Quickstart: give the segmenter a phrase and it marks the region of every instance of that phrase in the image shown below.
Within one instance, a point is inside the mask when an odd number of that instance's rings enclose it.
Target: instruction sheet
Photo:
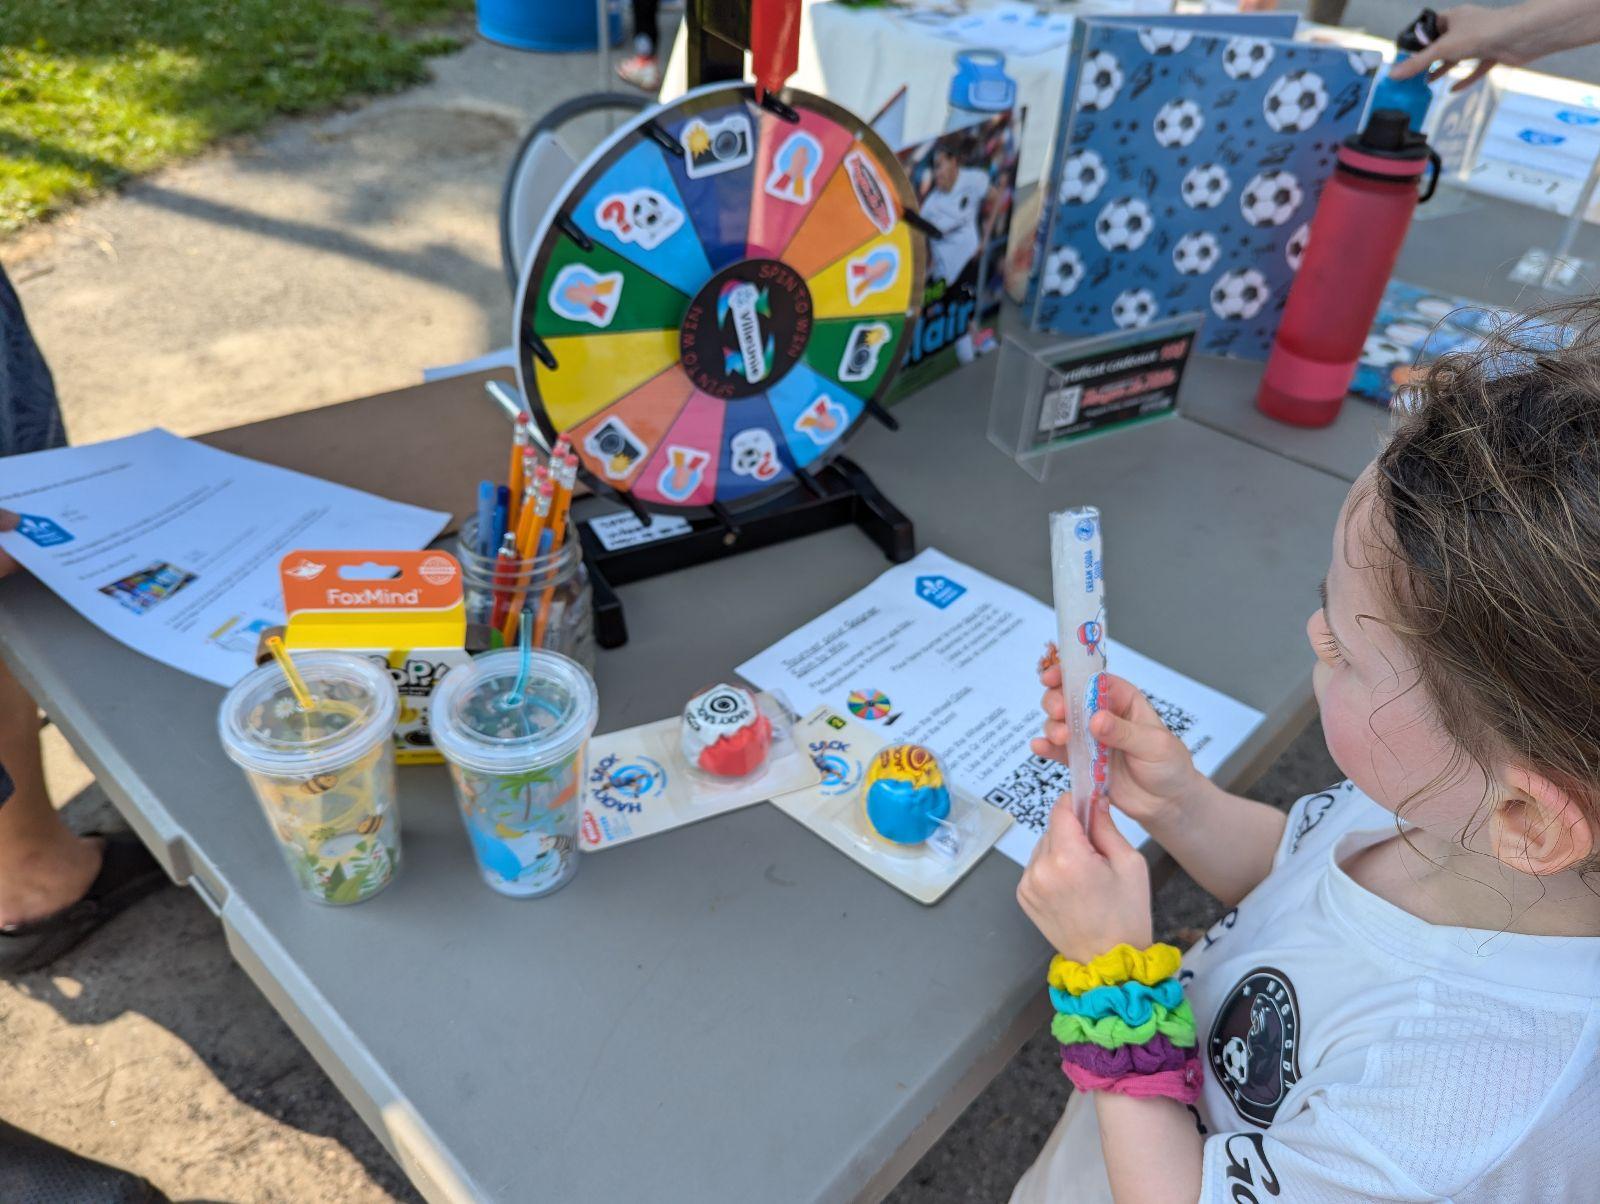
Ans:
[[[234,455],[156,429],[122,439],[7,458],[0,469],[0,506],[21,515],[17,530],[0,533],[0,546],[95,625],[130,647],[179,670],[221,685],[231,685],[252,667],[260,632],[285,620],[278,573],[281,557],[295,548],[418,550],[442,532],[450,515],[404,504]]]
[[[1055,611],[1037,599],[929,548],[737,668],[757,688],[782,694],[801,714],[824,705],[843,711],[895,741],[923,744],[936,752],[957,787],[1005,809],[1016,821],[995,847],[1025,865],[1058,797],[1070,788],[1067,768],[1032,755],[1029,746],[1042,724],[1036,666],[1056,628]],[[1186,744],[1202,772],[1212,774],[1262,720],[1262,713],[1108,639],[1108,669],[1140,686],[1167,724]],[[1142,829],[1117,812],[1118,825],[1136,844],[1146,839]]]

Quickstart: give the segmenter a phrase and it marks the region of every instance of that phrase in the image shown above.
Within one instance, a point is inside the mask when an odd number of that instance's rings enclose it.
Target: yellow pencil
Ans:
[[[549,526],[552,532],[551,546],[549,555],[553,558],[560,550],[564,541],[573,490],[578,470],[578,459],[575,454],[567,453],[560,474],[555,502],[550,517]],[[555,584],[553,579],[545,588],[541,601],[532,640],[534,647],[542,647],[549,619]]]
[[[537,466],[528,481],[523,500],[523,505],[516,534],[516,540],[519,556],[523,560],[532,559],[536,552],[537,535],[533,536],[533,542],[529,543],[529,532],[534,519],[533,509],[529,504],[537,498],[539,490],[548,478],[546,471],[542,466]]]
[[[536,497],[526,509],[531,516],[527,524],[527,534],[530,542],[524,546],[536,550],[546,522],[552,511],[556,485],[547,474],[541,480]],[[501,633],[506,644],[510,646],[516,635],[530,582],[528,573],[519,573],[521,588],[517,589],[502,620]],[[524,566],[534,559],[534,554],[522,550],[519,554]]]
[[[527,413],[520,413],[515,422],[508,478],[510,497],[510,508],[508,516],[508,529],[516,530],[526,485],[525,470],[525,453],[530,443],[529,420]]]

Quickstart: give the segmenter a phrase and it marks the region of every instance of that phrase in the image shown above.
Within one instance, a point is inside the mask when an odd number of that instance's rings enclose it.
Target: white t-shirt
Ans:
[[[1187,953],[1182,970],[1208,1077],[1197,1109],[1206,1133],[1201,1204],[1303,1204],[1358,1201],[1454,1201],[1460,1204],[1600,1200],[1600,939],[1529,936],[1431,925],[1365,890],[1338,867],[1360,849],[1395,834],[1394,818],[1348,782],[1295,803],[1269,876]],[[1110,1200],[1092,1105],[1076,1094],[1057,1132],[1012,1197],[1023,1204]]]
[[[987,172],[968,166],[959,170],[953,188],[944,192],[935,185],[921,203],[921,215],[941,231],[942,236],[929,242],[934,277],[953,282],[979,250],[978,226],[983,200],[991,186]]]

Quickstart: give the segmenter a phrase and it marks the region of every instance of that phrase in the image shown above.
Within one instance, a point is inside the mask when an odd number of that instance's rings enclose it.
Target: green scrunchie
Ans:
[[[1185,1000],[1172,1010],[1158,1004],[1153,1005],[1151,1020],[1136,1026],[1130,1025],[1119,1016],[1113,1015],[1092,1019],[1083,1016],[1059,1013],[1054,1016],[1051,1026],[1054,1037],[1062,1044],[1091,1042],[1112,1051],[1126,1045],[1143,1045],[1157,1033],[1167,1036],[1175,1047],[1186,1048],[1196,1046],[1195,1022],[1189,1002]]]

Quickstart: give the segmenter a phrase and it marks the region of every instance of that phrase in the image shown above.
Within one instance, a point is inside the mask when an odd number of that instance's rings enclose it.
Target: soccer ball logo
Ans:
[[[1067,157],[1061,174],[1058,194],[1060,202],[1066,204],[1088,203],[1096,198],[1106,182],[1107,171],[1101,156],[1093,149],[1084,149]]]
[[[1152,128],[1157,141],[1164,147],[1178,147],[1191,145],[1203,127],[1204,119],[1200,108],[1192,99],[1184,98],[1167,102],[1156,114]]]
[[[1122,291],[1114,300],[1111,311],[1113,320],[1119,329],[1141,328],[1150,324],[1157,312],[1157,304],[1153,293],[1147,288]]]
[[[1175,245],[1172,258],[1174,265],[1182,275],[1198,275],[1206,272],[1216,265],[1220,256],[1220,246],[1215,236],[1207,231],[1192,231],[1181,236]]]
[[[1220,165],[1209,163],[1195,166],[1188,171],[1181,182],[1180,193],[1185,204],[1194,209],[1210,209],[1221,203],[1231,187],[1231,181],[1227,173]]]
[[[1364,75],[1371,74],[1382,61],[1381,55],[1375,51],[1353,51],[1348,53],[1348,60],[1351,67],[1357,74]]]
[[[1135,250],[1145,242],[1153,228],[1153,215],[1148,205],[1141,198],[1123,197],[1112,200],[1102,209],[1095,222],[1095,231],[1098,241],[1108,250]]]
[[[1084,278],[1085,269],[1081,255],[1075,247],[1068,245],[1057,248],[1047,256],[1040,286],[1047,295],[1065,296],[1074,292]]]
[[[1277,132],[1302,133],[1314,126],[1328,105],[1329,97],[1322,78],[1313,72],[1298,69],[1285,75],[1272,84],[1263,100],[1263,113],[1269,125]]]
[[[1292,271],[1299,272],[1305,251],[1309,243],[1309,223],[1303,223],[1290,237],[1285,249],[1286,259]]]
[[[1193,34],[1189,32],[1166,28],[1147,28],[1138,30],[1138,39],[1147,52],[1154,55],[1166,55],[1180,53],[1192,42]]]
[[[1282,171],[1268,171],[1256,175],[1245,186],[1240,195],[1240,209],[1244,218],[1254,226],[1280,226],[1287,222],[1302,201],[1303,195],[1299,182],[1293,174]]]
[[[1263,275],[1254,267],[1224,272],[1212,286],[1210,298],[1213,311],[1223,319],[1252,319],[1260,312],[1271,294]]]
[[[1124,81],[1123,73],[1117,59],[1107,51],[1097,51],[1086,60],[1082,67],[1078,91],[1078,102],[1081,108],[1093,111],[1105,110],[1113,103]]]
[[[1264,40],[1245,37],[1236,37],[1229,40],[1223,51],[1222,61],[1225,72],[1232,79],[1255,79],[1262,75],[1274,57],[1274,50],[1270,43]]]

